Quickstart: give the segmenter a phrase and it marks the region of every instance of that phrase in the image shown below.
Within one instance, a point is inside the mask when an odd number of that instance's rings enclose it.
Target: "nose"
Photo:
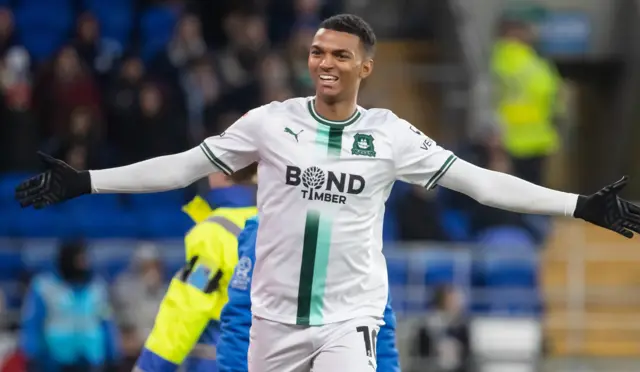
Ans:
[[[324,70],[329,70],[334,66],[333,61],[333,59],[329,56],[325,56],[321,61],[319,67]]]

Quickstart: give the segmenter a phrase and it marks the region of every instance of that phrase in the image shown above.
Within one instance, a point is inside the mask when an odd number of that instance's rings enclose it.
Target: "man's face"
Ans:
[[[334,100],[356,94],[361,80],[369,76],[372,70],[373,60],[366,54],[358,36],[347,33],[324,29],[320,29],[315,35],[310,50],[308,60],[308,68],[315,85],[317,95]]]

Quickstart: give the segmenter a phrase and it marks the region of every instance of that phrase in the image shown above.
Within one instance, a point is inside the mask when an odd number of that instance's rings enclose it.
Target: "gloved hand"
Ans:
[[[15,191],[15,198],[23,208],[31,206],[38,209],[83,195],[91,193],[91,184],[90,173],[87,171],[78,171],[69,165],[42,152],[37,152],[38,155],[47,167],[46,171],[25,181],[18,185]]]
[[[640,233],[640,208],[637,206],[619,197],[618,194],[626,185],[629,178],[625,176],[617,182],[605,187],[596,193],[588,196],[580,195],[574,213],[574,217],[579,218],[599,226],[616,232],[627,238],[632,238],[635,233]]]

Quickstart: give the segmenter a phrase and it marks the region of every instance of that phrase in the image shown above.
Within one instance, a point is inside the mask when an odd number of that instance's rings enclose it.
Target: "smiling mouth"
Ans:
[[[338,81],[339,80],[338,77],[331,75],[324,74],[320,74],[319,77],[320,80],[325,83],[333,83]]]

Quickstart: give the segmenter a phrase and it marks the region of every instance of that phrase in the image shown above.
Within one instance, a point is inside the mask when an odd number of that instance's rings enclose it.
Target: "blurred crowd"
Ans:
[[[0,0],[0,168],[0,172],[35,171],[40,165],[35,151],[42,150],[80,169],[93,169],[122,165],[187,149],[213,134],[220,133],[247,110],[270,101],[314,94],[307,70],[308,45],[321,19],[340,10],[340,1],[300,0],[278,1],[114,0]],[[445,191],[437,193],[398,183],[387,205],[389,218],[385,222],[386,240],[477,241],[489,228],[506,225],[523,229],[528,241],[538,245],[541,241],[540,227],[523,222],[520,216],[479,207],[476,203]],[[514,167],[515,174],[537,183],[541,181],[542,155],[523,159],[508,155],[498,135],[457,150],[465,159],[476,159],[477,165],[508,172]],[[502,34],[522,35],[522,29],[511,24]]]
[[[200,143],[205,137],[222,132],[246,111],[267,102],[314,94],[307,70],[308,46],[321,19],[342,10],[340,0],[226,1],[169,0],[0,0],[0,172],[31,172],[40,168],[35,152],[41,150],[80,169],[112,167],[184,150]],[[108,339],[107,349],[91,350],[112,370],[129,370],[150,329],[169,276],[174,273],[164,270],[153,245],[141,245],[130,268],[109,285],[93,274],[81,243],[62,246],[58,269],[60,278],[40,274],[23,283],[26,306],[33,306],[34,312],[20,322],[22,350],[32,351],[43,346],[29,341],[42,339],[41,309],[51,306],[64,308],[60,320],[78,316],[77,309],[85,309],[90,339],[96,335]],[[432,190],[397,182],[388,201],[384,226],[384,240],[394,241],[472,242],[494,247],[506,245],[535,249],[543,243],[548,230],[548,220],[485,207],[462,195],[442,189]],[[464,159],[488,169],[509,173],[542,184],[545,162],[558,145],[553,128],[538,136],[511,130],[510,123],[522,128],[521,122],[532,123],[531,117],[519,115],[536,105],[547,113],[533,120],[549,128],[551,88],[533,84],[534,104],[512,103],[508,91],[496,107],[504,128],[454,150]],[[443,354],[443,370],[464,372],[468,345],[466,322],[456,288],[443,286],[432,296],[434,312],[417,327],[414,353],[420,357]],[[492,66],[500,78],[498,86],[510,89],[524,82],[514,61],[538,62],[540,71],[553,69],[530,48],[531,31],[525,23],[508,20],[500,26]],[[96,301],[52,296],[45,288],[63,288],[82,284]],[[26,363],[20,352],[7,363]],[[64,329],[49,341],[65,340]],[[23,371],[9,367],[1,371]],[[76,370],[85,371],[81,361]],[[111,301],[101,300],[106,292]],[[522,139],[543,139],[524,143]]]
[[[46,151],[79,168],[98,168],[128,163],[185,149],[220,131],[249,109],[264,103],[310,93],[311,86],[306,71],[307,45],[323,15],[340,10],[337,3],[313,0],[274,2],[221,1],[215,2],[165,0],[149,1],[121,0],[106,2],[99,0],[18,0],[0,2],[0,123],[1,153],[0,171],[20,171],[37,169],[38,165],[33,155],[37,149]]]

